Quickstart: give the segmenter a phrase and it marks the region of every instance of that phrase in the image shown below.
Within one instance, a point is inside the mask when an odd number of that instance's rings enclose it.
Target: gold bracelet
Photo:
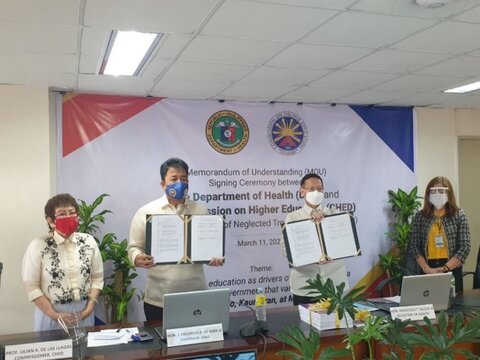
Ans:
[[[90,297],[89,296],[89,301],[91,301],[95,303],[96,304],[98,304],[98,300],[96,298]]]

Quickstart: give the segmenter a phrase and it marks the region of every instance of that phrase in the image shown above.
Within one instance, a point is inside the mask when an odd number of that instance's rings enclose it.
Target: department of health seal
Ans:
[[[270,144],[275,151],[285,155],[294,155],[301,151],[304,147],[308,139],[308,134],[306,125],[300,116],[292,112],[286,111],[275,114],[268,123],[267,132],[267,136]]]
[[[235,154],[242,150],[246,145],[249,139],[249,129],[245,120],[238,113],[228,110],[223,110],[217,112],[210,117],[206,125],[206,133],[207,141],[213,149],[220,153],[228,155]]]

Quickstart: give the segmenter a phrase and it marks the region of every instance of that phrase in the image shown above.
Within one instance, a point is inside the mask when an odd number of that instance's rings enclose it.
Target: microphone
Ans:
[[[253,314],[255,318],[255,320],[250,321],[243,325],[240,329],[240,335],[244,337],[251,337],[265,332],[268,331],[267,321],[259,321],[256,317],[256,313],[254,309],[250,306],[248,305],[241,304],[235,301],[231,302],[239,306],[244,307],[250,310]]]

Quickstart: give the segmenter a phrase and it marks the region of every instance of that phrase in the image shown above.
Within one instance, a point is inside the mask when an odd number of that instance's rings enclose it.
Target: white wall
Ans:
[[[49,112],[48,91],[47,87],[37,88],[18,86],[0,86],[0,213],[0,262],[4,263],[0,293],[0,334],[28,331],[32,330],[33,305],[28,302],[21,280],[21,264],[24,251],[27,245],[34,237],[44,233],[47,229],[43,217],[43,206],[50,195]]]
[[[461,137],[458,142],[459,156],[459,185],[461,192],[459,197],[459,201],[462,209],[466,212],[470,227],[472,245],[470,254],[467,258],[463,270],[466,271],[475,271],[477,262],[477,256],[480,243],[480,218],[478,215],[480,212],[480,193],[478,190],[478,185],[480,181],[480,169],[479,165],[480,153],[480,136],[475,138],[469,137]],[[473,276],[466,277],[464,283],[465,288],[471,288],[473,284]]]
[[[455,109],[456,130],[456,134],[460,137],[480,136],[480,109]]]
[[[417,158],[416,167],[419,190],[422,196],[428,181],[435,176],[445,176],[450,179],[458,196],[462,190],[458,188],[458,137],[476,137],[480,136],[480,109],[441,108],[437,109],[425,108],[416,108],[417,116]]]
[[[455,121],[454,117],[455,113],[454,109],[438,109],[416,108],[417,116],[417,157],[416,170],[418,182],[419,196],[423,196],[426,185],[434,176],[444,176],[450,179],[456,191],[457,189],[458,179],[457,140],[455,132]]]
[[[474,271],[476,267],[477,256],[480,243],[480,218],[478,215],[480,212],[480,196],[478,186],[480,179],[480,172],[479,168],[480,160],[480,109],[456,109],[455,113],[456,123],[456,133],[458,137],[462,139],[463,149],[467,148],[469,152],[461,158],[463,167],[459,172],[462,176],[460,178],[460,183],[464,186],[460,190],[459,198],[461,207],[466,211],[469,221],[472,238],[472,247],[471,252],[464,266],[464,271]],[[465,286],[470,286],[472,277],[465,281]]]
[[[55,188],[54,167],[50,149],[54,147],[54,131],[50,128],[49,116],[54,113],[54,106],[49,101],[48,88],[35,88],[19,86],[0,86],[0,163],[2,167],[0,174],[0,249],[0,262],[4,262],[4,269],[0,291],[0,334],[29,331],[32,329],[33,305],[28,302],[21,281],[21,262],[24,250],[30,240],[46,231],[46,226],[43,216],[43,206]],[[480,136],[480,110],[456,109],[429,109],[417,108],[417,158],[416,165],[419,188],[422,193],[427,183],[433,176],[439,175],[448,176],[458,190],[458,169],[457,142],[459,136]]]

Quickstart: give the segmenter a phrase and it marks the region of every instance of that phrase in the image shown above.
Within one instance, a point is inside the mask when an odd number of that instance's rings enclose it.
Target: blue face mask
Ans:
[[[165,190],[167,195],[171,198],[178,200],[183,200],[185,197],[187,193],[188,189],[188,183],[180,181],[175,182],[175,183],[167,185]]]

